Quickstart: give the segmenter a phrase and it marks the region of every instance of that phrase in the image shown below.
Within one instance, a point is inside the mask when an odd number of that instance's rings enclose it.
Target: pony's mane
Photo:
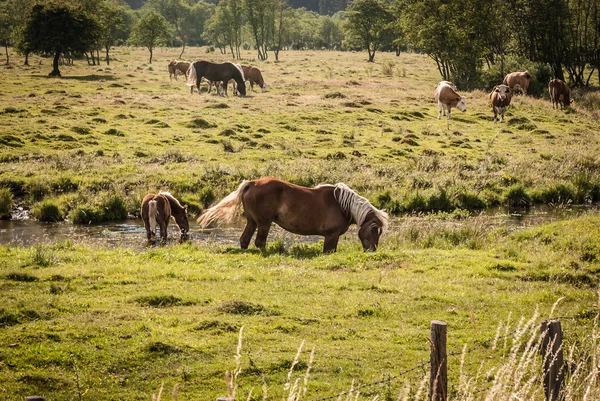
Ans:
[[[243,81],[245,81],[245,76],[242,68],[240,64],[236,64],[231,62],[228,62],[231,64],[237,68],[237,69],[240,73]]]
[[[166,197],[172,202],[179,207],[179,208],[184,209],[184,208],[180,203],[170,192],[166,191],[160,191],[159,194],[164,196]]]
[[[189,87],[195,86],[197,83],[197,73],[195,67],[195,62],[191,62],[187,72],[186,71],[187,80],[186,85]]]
[[[349,212],[356,222],[359,227],[363,224],[367,216],[372,211],[381,222],[383,231],[387,229],[389,217],[387,213],[374,207],[366,198],[359,195],[350,188],[345,183],[336,183],[334,191],[334,197],[344,211]]]

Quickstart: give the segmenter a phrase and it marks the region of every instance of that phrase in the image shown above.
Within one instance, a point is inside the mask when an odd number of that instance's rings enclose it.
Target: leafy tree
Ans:
[[[91,47],[97,40],[98,26],[96,22],[88,17],[80,8],[52,1],[47,3],[38,3],[34,5],[28,18],[23,34],[24,48],[34,52],[54,54],[53,69],[49,76],[60,76],[60,72],[58,67],[60,55],[65,52],[80,53]]]
[[[167,22],[164,17],[154,10],[147,10],[139,21],[134,27],[130,40],[134,45],[145,47],[150,51],[149,63],[152,63],[153,50],[155,47],[168,42],[171,38],[171,33]]]
[[[320,44],[330,50],[341,47],[342,42],[344,38],[343,31],[341,27],[341,21],[333,18],[329,16],[325,16],[320,18],[319,38]]]
[[[6,60],[6,64],[9,65],[9,57],[8,48],[10,44],[11,40],[11,32],[13,28],[13,25],[10,17],[7,3],[0,3],[0,42],[5,48]]]
[[[274,35],[275,17],[275,0],[244,0],[244,8],[246,12],[246,17],[252,33],[260,60],[265,60],[269,57],[267,51],[271,44]]]
[[[347,20],[346,29],[350,42],[357,44],[367,49],[369,57],[368,61],[373,63],[375,54],[379,47],[387,42],[391,42],[391,25],[394,19],[388,4],[383,0],[356,0],[346,12],[345,16]]]
[[[110,63],[109,51],[119,39],[127,36],[128,32],[126,22],[126,11],[122,8],[106,2],[99,7],[98,19],[100,27],[100,37],[99,41],[105,52],[105,60],[108,66]]]
[[[221,0],[218,5],[213,16],[209,21],[207,35],[217,47],[221,48],[221,52],[225,54],[225,47],[229,45],[233,58],[240,58],[240,48],[242,44],[242,31],[244,19],[241,0]]]
[[[273,46],[273,50],[276,60],[279,60],[279,52],[289,40],[289,36],[288,33],[293,22],[293,18],[294,14],[292,9],[287,4],[287,3],[281,0],[275,0],[275,13]]]

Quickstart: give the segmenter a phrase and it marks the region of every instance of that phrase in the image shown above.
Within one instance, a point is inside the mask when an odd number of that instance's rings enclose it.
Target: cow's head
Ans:
[[[268,86],[266,82],[264,83],[263,84],[261,88],[263,93],[268,91]]]
[[[465,112],[467,107],[466,104],[466,98],[463,96],[459,97],[458,96],[457,101],[456,108],[464,112]]]
[[[498,98],[503,101],[507,99],[508,98],[509,100],[511,96],[511,92],[510,89],[507,85],[498,85],[494,88],[494,92],[497,93]]]

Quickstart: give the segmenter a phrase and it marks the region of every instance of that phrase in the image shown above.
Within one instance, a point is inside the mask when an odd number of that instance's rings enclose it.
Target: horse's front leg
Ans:
[[[252,218],[248,217],[247,219],[247,223],[242,234],[240,238],[240,243],[241,249],[247,249],[257,227],[257,224]]]
[[[269,224],[262,224],[258,225],[258,230],[255,242],[256,247],[262,250],[264,250],[266,246],[266,239],[267,239],[270,228],[271,223],[267,223]]]
[[[327,254],[328,253],[332,253],[336,252],[339,239],[339,235],[335,234],[333,235],[325,236],[324,246],[323,251],[323,253]]]

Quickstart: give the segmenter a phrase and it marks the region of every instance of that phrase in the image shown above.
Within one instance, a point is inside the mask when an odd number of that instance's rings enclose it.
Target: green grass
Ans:
[[[216,199],[230,192],[241,180],[270,175],[305,185],[343,181],[374,201],[381,192],[389,191],[391,213],[461,209],[476,210],[504,203],[506,193],[517,183],[537,203],[554,203],[563,196],[543,193],[559,185],[576,188],[572,202],[580,203],[599,198],[600,178],[599,141],[595,132],[598,109],[593,105],[597,91],[574,92],[576,102],[570,113],[551,109],[548,98],[515,97],[508,111],[506,123],[494,123],[486,91],[466,92],[468,112],[455,114],[448,131],[444,121],[438,121],[432,92],[440,79],[434,64],[424,55],[379,53],[376,62],[367,69],[363,54],[322,51],[284,53],[280,62],[255,62],[253,53],[245,50],[243,62],[259,65],[270,88],[269,93],[255,92],[245,98],[190,94],[182,80],[169,82],[166,64],[177,55],[177,49],[158,49],[151,69],[145,64],[146,52],[140,49],[116,48],[112,66],[88,66],[82,59],[73,66],[64,66],[63,78],[46,78],[50,60],[33,57],[31,65],[15,75],[12,66],[0,67],[0,76],[8,87],[0,96],[0,102],[10,106],[0,117],[0,164],[11,168],[0,169],[0,187],[11,187],[17,205],[28,207],[44,199],[60,197],[66,193],[82,194],[69,199],[68,209],[94,210],[97,196],[106,191],[122,196],[130,214],[136,212],[143,194],[163,189],[193,195],[197,189],[181,188],[180,182],[212,191]],[[184,56],[225,62],[229,55],[206,54],[203,49],[189,48]],[[207,205],[195,199],[198,212]],[[403,69],[404,74],[392,74],[394,67]],[[88,218],[70,220],[87,224]]]
[[[0,349],[0,376],[4,377],[5,399],[13,401],[34,393],[62,399],[76,396],[75,359],[81,388],[90,399],[146,399],[164,383],[167,390],[180,383],[179,395],[184,399],[213,398],[227,394],[223,373],[234,368],[238,330],[244,326],[238,394],[245,398],[252,387],[258,398],[264,375],[272,398],[282,397],[289,368],[301,341],[306,341],[295,376],[307,368],[309,349],[316,348],[307,391],[307,400],[348,391],[353,379],[365,384],[413,367],[430,356],[427,342],[430,320],[439,319],[449,323],[448,349],[459,353],[465,343],[472,352],[467,355],[464,373],[475,376],[481,360],[494,367],[508,350],[490,348],[500,324],[514,327],[522,316],[528,319],[538,310],[537,322],[550,317],[552,305],[564,296],[553,315],[574,317],[561,319],[568,345],[578,345],[590,331],[597,304],[595,292],[600,256],[600,217],[589,215],[512,233],[503,228],[483,224],[487,221],[440,214],[437,218],[408,218],[385,235],[377,253],[363,253],[355,234],[343,237],[337,254],[322,255],[319,244],[286,247],[276,240],[264,253],[190,243],[157,248],[109,249],[100,245],[67,242],[26,247],[3,246],[0,250],[0,284],[3,296],[0,342],[16,345]],[[365,398],[390,391],[395,397],[403,391],[405,380],[415,389],[422,376],[421,370],[403,379],[361,390]],[[450,388],[454,395],[458,390],[458,355],[450,359]]]
[[[0,66],[3,111],[0,117],[0,184],[2,199],[12,199],[12,207],[52,204],[74,224],[123,219],[128,213],[137,214],[145,193],[168,189],[196,214],[237,187],[241,180],[270,175],[305,186],[342,181],[393,214],[436,213],[396,220],[376,253],[363,253],[355,234],[343,237],[336,255],[322,255],[322,244],[285,245],[282,240],[271,240],[265,252],[210,246],[197,242],[153,248],[130,248],[71,242],[0,247],[0,344],[0,390],[6,400],[21,400],[25,394],[41,394],[52,400],[77,398],[77,383],[87,399],[149,400],[165,381],[165,390],[179,383],[181,399],[210,399],[227,394],[223,372],[234,369],[238,331],[244,326],[239,400],[254,388],[252,400],[259,400],[264,376],[271,399],[282,398],[290,367],[295,365],[294,378],[310,365],[308,349],[316,348],[305,399],[333,396],[350,388],[352,381],[371,383],[410,368],[429,358],[427,338],[431,319],[449,322],[449,350],[461,351],[463,344],[474,345],[464,372],[475,377],[480,361],[498,365],[507,349],[492,350],[491,343],[500,324],[513,327],[521,317],[549,318],[553,303],[564,296],[553,315],[576,317],[563,320],[568,345],[581,346],[597,310],[596,290],[600,256],[599,217],[586,216],[516,232],[491,225],[484,217],[466,218],[469,212],[501,205],[523,206],[538,202],[563,206],[600,200],[600,173],[597,92],[575,92],[575,106],[567,111],[553,110],[547,98],[515,97],[503,123],[494,123],[486,91],[461,92],[467,97],[468,112],[454,112],[449,131],[444,120],[438,121],[432,92],[440,79],[434,64],[424,55],[378,53],[376,63],[366,64],[364,54],[317,51],[281,53],[281,62],[255,62],[253,52],[244,51],[245,62],[259,66],[270,89],[244,98],[190,95],[184,82],[168,80],[167,61],[178,56],[179,49],[156,49],[153,66],[146,65],[147,53],[139,48],[116,48],[111,66],[87,66],[83,60],[61,68],[62,78],[47,78],[51,60],[30,56],[31,67]],[[407,380],[414,392],[424,373],[419,369],[404,379],[361,389],[362,397],[371,399],[377,394],[398,398]],[[229,61],[229,55],[207,54],[204,49],[188,48],[184,58]],[[450,363],[451,395],[459,394],[458,355]],[[482,390],[495,379],[486,375],[475,382]],[[303,340],[307,343],[296,364],[293,357]]]

